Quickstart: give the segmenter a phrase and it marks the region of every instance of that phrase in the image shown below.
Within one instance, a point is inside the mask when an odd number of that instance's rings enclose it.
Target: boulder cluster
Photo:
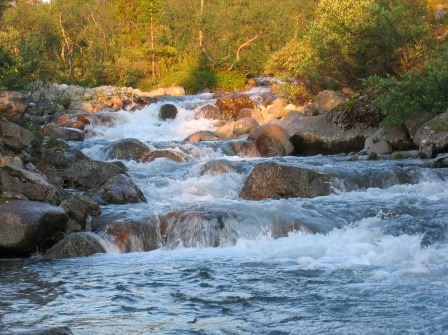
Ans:
[[[150,162],[161,157],[177,162],[186,162],[190,158],[183,152],[172,149],[155,149],[140,141],[132,138],[116,141],[105,150],[109,162],[92,160],[79,150],[69,145],[68,141],[81,141],[89,135],[86,126],[93,123],[112,124],[116,121],[113,112],[122,109],[132,111],[157,101],[157,95],[180,95],[185,93],[181,88],[162,89],[158,92],[145,93],[127,88],[104,87],[95,89],[83,89],[77,86],[51,85],[27,94],[16,92],[0,92],[0,257],[26,257],[36,252],[43,253],[50,257],[67,257],[84,256],[106,251],[101,237],[105,237],[123,250],[152,250],[182,229],[182,225],[176,223],[185,213],[163,215],[153,219],[147,217],[144,223],[134,220],[115,220],[101,214],[101,206],[111,204],[145,203],[145,196],[126,172],[126,166],[119,160],[134,160],[138,162]],[[437,116],[424,112],[408,118],[403,126],[384,129],[380,125],[385,115],[373,102],[378,93],[374,91],[354,92],[346,89],[342,92],[328,91],[321,92],[313,103],[303,106],[292,105],[272,92],[253,97],[243,93],[214,93],[215,102],[196,109],[196,118],[208,118],[216,121],[216,131],[202,131],[189,135],[184,141],[230,141],[232,150],[241,157],[271,157],[291,155],[342,154],[349,155],[348,161],[365,155],[372,159],[384,157],[401,158],[415,157],[432,158],[448,150],[448,112]],[[240,193],[241,198],[251,200],[322,196],[330,193],[328,176],[310,170],[268,162],[255,165]],[[225,214],[214,213],[209,215],[188,214],[203,223],[221,229],[225,223]],[[178,111],[174,104],[164,104],[160,110],[160,120],[174,119]],[[229,162],[206,167],[209,174],[234,169]],[[132,245],[133,235],[145,236],[141,246]],[[435,161],[436,167],[445,167],[448,160],[443,156]]]

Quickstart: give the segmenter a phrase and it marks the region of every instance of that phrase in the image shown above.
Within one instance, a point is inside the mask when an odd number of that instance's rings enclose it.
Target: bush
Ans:
[[[393,77],[381,78],[375,76],[368,79],[363,84],[367,86],[375,86],[382,90],[383,95],[375,100],[376,104],[387,112],[387,116],[384,121],[384,126],[398,125],[403,124],[406,118],[411,115],[415,115],[422,111],[428,111],[437,114],[445,112],[448,108],[448,55],[447,50],[442,50],[430,58],[420,70],[407,73],[398,78]]]

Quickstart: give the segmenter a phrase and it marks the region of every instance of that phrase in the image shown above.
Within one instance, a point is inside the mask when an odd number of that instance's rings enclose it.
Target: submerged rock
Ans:
[[[166,104],[162,105],[159,112],[159,116],[161,120],[174,119],[177,115],[178,111],[176,106],[172,104]]]
[[[68,216],[62,208],[39,202],[29,201],[16,201],[10,203],[0,204],[0,256],[7,254],[13,254],[24,255],[39,251],[45,250],[56,242],[64,231],[68,220]]]
[[[257,164],[247,179],[240,193],[240,197],[247,200],[260,200],[268,198],[276,199],[285,198],[310,198],[327,195],[331,193],[330,184],[330,177],[326,175],[308,169],[278,164],[273,162],[266,162]]]
[[[188,161],[188,157],[185,155],[175,151],[171,150],[165,150],[159,149],[161,150],[155,150],[149,153],[142,161],[143,162],[151,162],[158,158],[165,158],[179,163]]]
[[[73,335],[72,331],[67,327],[53,327],[55,328],[51,328],[42,330],[33,330],[33,331],[17,333],[16,335]]]
[[[75,233],[68,236],[57,244],[53,246],[49,251],[44,255],[51,258],[67,258],[84,257],[99,253],[105,253],[106,251],[100,241],[100,238],[93,234],[88,232],[82,233]]]

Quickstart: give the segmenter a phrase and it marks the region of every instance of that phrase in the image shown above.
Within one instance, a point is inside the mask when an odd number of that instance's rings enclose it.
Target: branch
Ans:
[[[236,53],[236,58],[238,62],[240,59],[240,55],[241,49],[247,46],[248,46],[254,42],[260,35],[259,33],[258,35],[257,35],[248,41],[239,46],[239,47]]]

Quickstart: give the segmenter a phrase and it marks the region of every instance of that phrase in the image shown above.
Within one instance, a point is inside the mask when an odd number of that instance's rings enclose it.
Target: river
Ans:
[[[102,206],[103,213],[126,213],[127,217],[136,218],[182,210],[201,213],[212,211],[226,214],[226,232],[210,241],[211,227],[198,223],[156,250],[143,253],[137,240],[131,253],[122,253],[119,248],[109,244],[109,253],[74,259],[48,259],[38,254],[28,259],[0,260],[0,334],[7,334],[67,325],[75,335],[106,334],[291,334],[448,334],[448,170],[427,168],[421,159],[367,161],[364,157],[352,162],[343,156],[255,158],[239,158],[231,151],[231,142],[183,142],[184,138],[198,130],[215,130],[215,121],[194,118],[196,107],[215,102],[210,94],[170,98],[135,112],[119,111],[113,124],[96,124],[91,127],[91,137],[81,143],[72,143],[93,159],[106,160],[105,149],[111,142],[126,138],[137,138],[158,149],[169,148],[183,153],[190,159],[182,164],[161,158],[147,164],[125,161],[129,174],[148,200],[147,204]],[[270,160],[282,164],[304,167],[338,176],[332,195],[308,199],[293,199],[250,201],[240,199],[238,195],[249,173],[258,162]],[[173,103],[180,109],[176,119],[162,122],[157,118],[160,105],[167,102]],[[209,165],[217,161],[229,168],[223,173],[210,173]],[[282,233],[282,229],[292,222],[299,223],[296,232]],[[252,99],[260,92],[252,91]]]

